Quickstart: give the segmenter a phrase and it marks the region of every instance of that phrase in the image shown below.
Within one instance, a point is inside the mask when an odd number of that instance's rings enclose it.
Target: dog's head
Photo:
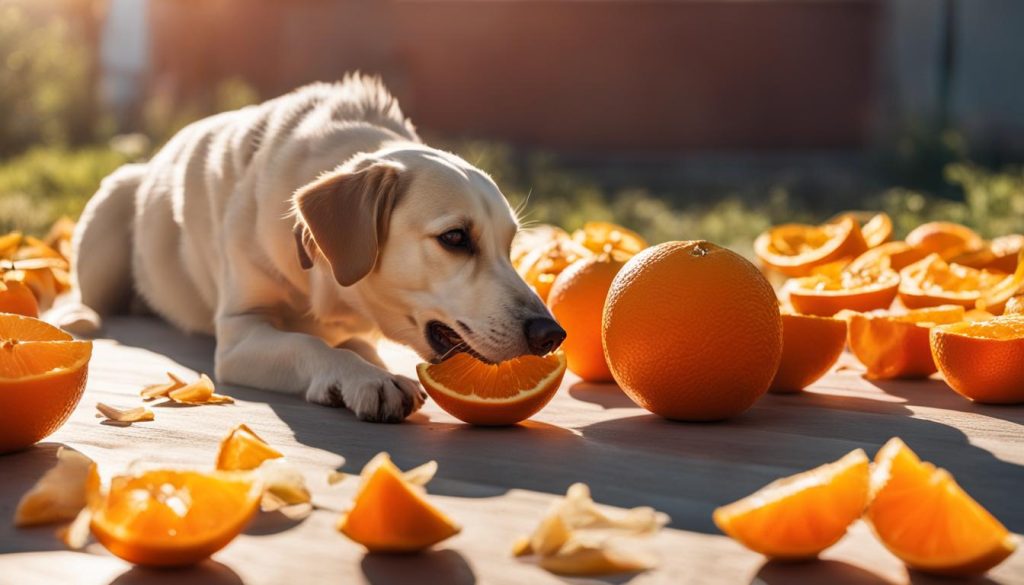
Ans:
[[[566,335],[542,302],[514,270],[509,259],[510,246],[518,227],[513,211],[491,177],[458,157],[417,144],[359,156],[295,192],[296,239],[303,268],[330,271],[339,286],[355,288],[385,335],[414,349],[425,359],[435,362],[462,350],[494,363],[529,353],[543,355],[557,348]]]

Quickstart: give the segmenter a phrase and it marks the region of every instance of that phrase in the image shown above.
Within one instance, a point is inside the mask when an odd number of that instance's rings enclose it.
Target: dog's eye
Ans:
[[[438,236],[438,239],[441,244],[448,248],[455,249],[469,249],[470,245],[470,240],[469,235],[465,229],[457,228],[448,231]]]

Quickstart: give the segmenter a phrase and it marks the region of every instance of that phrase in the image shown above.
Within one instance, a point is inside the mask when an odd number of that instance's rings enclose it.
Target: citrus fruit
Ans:
[[[595,253],[604,253],[611,254],[616,257],[623,257],[627,259],[645,249],[648,245],[644,238],[635,232],[617,224],[599,221],[590,221],[585,223],[582,228],[575,231],[572,236],[573,240]],[[612,254],[616,252],[621,254]]]
[[[979,249],[984,246],[984,241],[976,232],[965,226],[950,222],[937,221],[923,224],[908,233],[905,241],[912,246],[930,254],[935,253],[947,260],[963,252]]]
[[[902,241],[884,243],[868,250],[850,262],[845,268],[848,272],[859,273],[868,270],[875,270],[887,260],[889,267],[893,270],[898,271],[907,266],[924,258],[928,254]]]
[[[904,378],[925,378],[936,372],[936,366],[932,357],[929,339],[929,331],[934,325],[959,322],[965,319],[965,309],[957,304],[905,311],[876,311],[865,313],[854,313],[849,318],[849,345],[853,354],[865,365],[867,377],[877,379]]]
[[[883,244],[889,241],[893,232],[893,226],[892,221],[889,215],[885,213],[877,213],[870,218],[866,223],[861,226],[862,234],[866,243],[869,248],[873,248]]]
[[[154,470],[139,474],[114,477],[108,491],[94,511],[90,528],[98,541],[116,556],[139,565],[159,567],[189,565],[202,561],[225,546],[240,533],[257,510],[261,492],[261,485],[245,473]]]
[[[239,424],[221,441],[216,463],[217,470],[249,470],[257,468],[265,461],[270,459],[280,458],[284,455],[269,445],[245,424]]]
[[[713,514],[714,523],[726,534],[752,550],[773,558],[784,559],[812,558],[840,540],[853,522],[860,518],[868,503],[869,489],[869,461],[863,450],[856,449],[838,460],[804,472],[777,480],[741,500],[716,509]]]
[[[624,263],[604,255],[578,260],[560,274],[554,282],[548,300],[548,305],[553,315],[567,333],[566,339],[561,347],[566,356],[568,369],[585,381],[598,382],[612,381],[612,376],[605,359],[601,338],[601,322],[605,298],[613,280]]]
[[[100,481],[96,465],[91,459],[76,451],[62,446],[58,449],[56,465],[45,473],[31,489],[22,496],[15,511],[14,524],[19,527],[73,520],[89,502],[89,498],[98,490]]]
[[[721,420],[744,412],[766,391],[777,370],[782,354],[782,325],[778,302],[772,287],[756,267],[736,253],[705,241],[667,242],[647,249],[632,258],[615,277],[606,301],[601,329],[606,358],[617,383],[634,402],[654,413],[670,419],[689,420]]]
[[[66,421],[81,398],[85,387],[92,343],[88,341],[74,341],[70,335],[42,321],[26,316],[2,313],[0,317],[0,454],[28,447],[56,431]]]
[[[955,263],[974,268],[1011,273],[1017,269],[1019,253],[1024,246],[1024,235],[1014,234],[996,238],[984,244],[981,248],[954,256],[950,261]]]
[[[1024,291],[1023,291],[1016,294],[1007,301],[1004,311],[1004,315],[1024,315]]]
[[[901,279],[897,273],[886,266],[887,262],[883,260],[882,264],[856,272],[844,269],[838,274],[823,273],[792,279],[786,283],[784,290],[788,295],[789,302],[797,312],[810,315],[825,316],[832,316],[844,310],[865,311],[888,308],[897,295]]]
[[[871,475],[872,500],[868,507],[866,518],[885,547],[911,568],[922,571],[955,576],[965,576],[982,574],[998,564],[1016,549],[1016,540],[1001,523],[965,492],[948,472],[921,460],[899,438],[892,438],[876,455]]]
[[[528,418],[543,408],[555,394],[567,368],[565,354],[560,351],[546,356],[526,355],[497,364],[487,364],[466,353],[459,353],[438,364],[421,363],[417,367],[417,374],[426,391],[441,408],[464,422],[487,426],[512,425]]]
[[[948,263],[937,254],[933,253],[921,260],[904,268],[900,273],[899,296],[904,305],[911,309],[948,304],[956,304],[969,308],[979,307],[994,313],[999,313],[1024,276],[1024,269],[1013,275],[976,269],[956,264]]]
[[[754,244],[754,250],[759,259],[767,266],[791,277],[807,276],[814,267],[858,256],[868,248],[858,223],[852,216],[845,215],[832,222],[816,226],[801,224],[786,224],[774,227],[758,236]]]
[[[386,455],[376,457],[372,462],[375,468],[364,470],[363,480],[350,510],[343,514],[337,525],[339,531],[371,552],[414,552],[426,549],[460,532],[461,528],[446,515],[426,500],[424,489],[408,482],[400,471]]]
[[[39,305],[31,289],[23,283],[17,280],[7,281],[0,280],[0,312],[18,314],[33,317],[38,317],[39,313]]]
[[[843,320],[830,318],[789,314],[782,314],[783,338],[783,350],[779,367],[771,383],[770,390],[774,392],[796,392],[808,386],[826,374],[840,357],[846,343],[847,325]]]
[[[988,403],[1024,403],[1024,316],[1010,315],[983,321],[957,323],[934,328],[931,334],[931,347],[933,356],[947,383],[958,393],[974,401]]]
[[[591,251],[565,235],[555,232],[552,240],[538,246],[521,257],[516,265],[517,271],[524,280],[534,288],[540,298],[546,301],[552,285],[556,277],[574,261],[594,255]]]

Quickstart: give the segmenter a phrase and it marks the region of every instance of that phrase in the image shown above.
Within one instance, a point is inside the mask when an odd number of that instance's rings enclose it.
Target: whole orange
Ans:
[[[778,303],[771,285],[754,265],[736,253],[705,241],[667,242],[645,250],[630,260],[614,279],[605,304],[602,327],[605,354],[615,380],[636,403],[658,415],[677,420],[721,420],[742,413],[766,392],[779,366],[782,352],[782,323]]]
[[[555,318],[568,333],[562,348],[567,357],[568,369],[587,382],[607,382],[613,379],[605,358],[601,336],[601,321],[606,297],[613,280],[624,264],[605,255],[578,260],[560,274],[554,281],[548,299],[548,304]]]

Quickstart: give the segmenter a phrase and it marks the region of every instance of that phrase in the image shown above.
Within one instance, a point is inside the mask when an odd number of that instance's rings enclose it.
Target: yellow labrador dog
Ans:
[[[304,395],[312,403],[348,407],[362,420],[396,423],[419,408],[425,396],[416,381],[390,373],[373,348],[380,334],[414,349],[423,359],[435,361],[464,350],[492,363],[528,353],[544,354],[556,348],[566,336],[540,300],[513,269],[508,254],[518,223],[504,196],[488,175],[455,155],[425,146],[393,97],[376,78],[353,75],[336,84],[314,84],[263,104],[210,117],[184,128],[146,164],[126,165],[105,179],[83,213],[74,238],[73,297],[50,318],[82,334],[99,329],[101,315],[123,311],[135,293],[159,315],[183,330],[216,335],[215,375],[224,382]]]

